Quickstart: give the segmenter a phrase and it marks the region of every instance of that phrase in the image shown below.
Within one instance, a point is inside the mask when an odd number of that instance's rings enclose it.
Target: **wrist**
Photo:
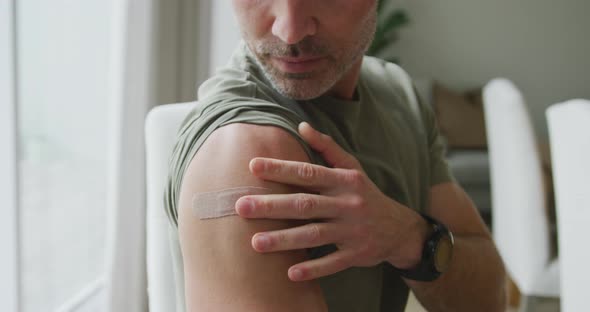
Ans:
[[[388,262],[395,267],[402,269],[410,269],[415,267],[421,262],[424,245],[432,231],[432,226],[422,217],[419,214],[412,211],[412,217],[409,223],[409,228],[402,244],[394,251],[395,255],[389,258]]]
[[[449,268],[451,262],[454,242],[453,235],[445,225],[428,215],[421,214],[431,228],[431,232],[428,234],[428,238],[424,241],[421,259],[418,263],[408,268],[392,266],[399,275],[407,279],[421,281],[434,281]]]

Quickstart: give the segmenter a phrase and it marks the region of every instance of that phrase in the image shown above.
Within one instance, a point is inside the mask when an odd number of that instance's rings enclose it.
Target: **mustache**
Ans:
[[[327,45],[314,41],[311,37],[307,37],[295,44],[287,44],[280,42],[261,42],[255,45],[258,53],[267,57],[298,57],[302,56],[309,57],[323,56],[329,54],[330,50]]]

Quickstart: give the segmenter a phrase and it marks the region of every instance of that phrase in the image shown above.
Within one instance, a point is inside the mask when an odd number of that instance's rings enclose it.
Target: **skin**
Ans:
[[[359,0],[287,1],[258,0],[233,0],[235,12],[241,27],[243,38],[275,88],[285,96],[299,100],[315,98],[327,92],[335,97],[348,98],[352,97],[362,61],[362,57],[371,42],[376,26],[376,1]],[[299,63],[303,66],[291,68],[286,63]],[[315,64],[302,64],[311,60]]]
[[[251,173],[261,179],[301,187],[314,192],[314,194],[244,196],[236,204],[236,210],[243,218],[270,219],[326,220],[292,228],[256,233],[252,239],[252,247],[263,254],[312,247],[334,242],[340,250],[322,258],[303,262],[290,267],[288,273],[292,281],[305,281],[332,274],[353,266],[369,266],[386,261],[399,268],[411,268],[417,264],[428,230],[428,225],[417,213],[381,193],[363,171],[358,161],[342,149],[329,137],[316,131],[307,124],[302,123],[299,129],[300,133],[310,145],[321,154],[331,167],[319,166],[307,163],[265,158],[254,158],[249,165]],[[449,269],[439,278],[431,283],[405,280],[427,311],[506,311],[506,297],[504,288],[506,276],[502,262],[489,233],[470,199],[457,184],[448,182],[435,185],[430,188],[429,205],[426,213],[445,224],[454,233],[455,245]],[[264,236],[264,242],[259,241]]]
[[[429,228],[425,221],[413,210],[386,196],[371,182],[356,159],[343,150],[331,139],[305,124],[300,125],[299,132],[313,149],[319,151],[331,167],[311,165],[301,147],[290,135],[277,128],[238,124],[233,124],[215,131],[193,159],[183,180],[179,204],[179,232],[185,268],[185,287],[188,310],[238,311],[244,308],[261,311],[327,311],[326,305],[315,279],[355,266],[370,266],[386,261],[399,268],[410,268],[417,265]],[[303,99],[325,94],[348,99],[353,97],[368,36],[374,31],[375,0],[233,0],[234,7],[245,40],[277,90],[291,98]],[[501,260],[488,233],[473,204],[462,189],[454,183],[442,183],[431,187],[427,213],[448,226],[455,236],[454,254],[448,271],[434,282],[405,281],[428,311],[503,311],[505,307],[504,281],[505,273]],[[272,189],[272,194],[242,197],[236,204],[237,216],[202,221],[191,216],[191,194],[238,186],[260,186]],[[308,260],[303,249],[326,244],[335,243],[340,250],[322,258]]]
[[[286,273],[290,266],[308,259],[306,251],[298,250],[263,254],[255,251],[250,244],[251,237],[258,232],[289,228],[302,224],[297,221],[273,220],[250,220],[235,216],[206,220],[201,220],[195,217],[192,210],[192,199],[194,194],[244,186],[254,186],[269,188],[276,194],[295,193],[303,191],[296,187],[259,179],[249,173],[248,164],[253,157],[266,157],[305,162],[309,161],[300,144],[288,133],[278,128],[241,124],[231,124],[215,131],[205,142],[187,168],[181,187],[178,206],[179,238],[183,257],[186,305],[187,311],[283,311],[287,312],[312,311],[328,311],[321,290],[315,281],[291,282]]]

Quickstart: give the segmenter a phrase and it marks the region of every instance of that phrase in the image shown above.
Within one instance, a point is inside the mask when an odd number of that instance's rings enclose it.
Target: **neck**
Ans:
[[[355,92],[356,87],[359,79],[363,58],[362,57],[354,63],[348,71],[328,92],[328,94],[334,97],[346,100],[353,100]]]

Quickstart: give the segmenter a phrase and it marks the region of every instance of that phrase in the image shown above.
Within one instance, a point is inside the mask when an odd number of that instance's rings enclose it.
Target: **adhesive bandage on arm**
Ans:
[[[193,215],[201,219],[209,219],[218,218],[226,216],[237,215],[235,208],[235,204],[239,198],[248,195],[259,195],[272,193],[271,189],[260,187],[236,187],[217,191],[194,194],[192,201],[192,205]]]

